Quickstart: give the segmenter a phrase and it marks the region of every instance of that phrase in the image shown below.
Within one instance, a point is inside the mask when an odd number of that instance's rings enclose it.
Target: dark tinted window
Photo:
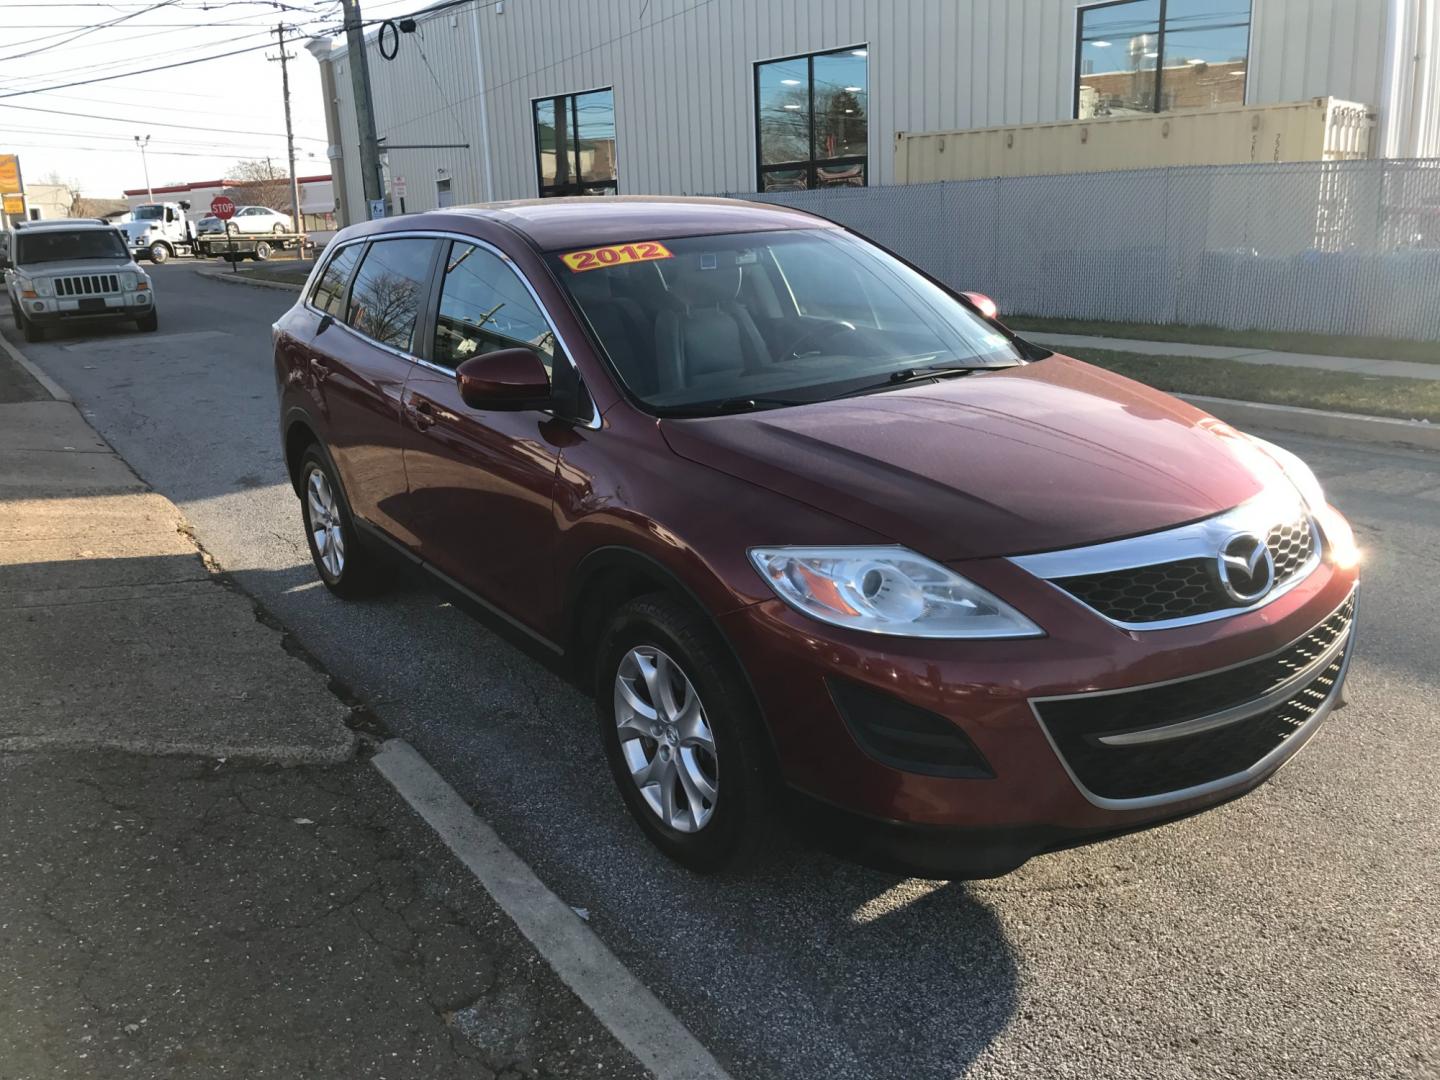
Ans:
[[[124,243],[116,231],[99,229],[70,231],[36,229],[17,233],[15,263],[26,264],[104,258],[128,259],[128,253]]]
[[[602,195],[615,193],[617,184],[614,94],[609,88],[580,94],[570,94],[536,100],[533,104],[539,187],[541,197],[568,195]]]
[[[436,243],[425,237],[376,241],[371,244],[357,272],[351,294],[347,323],[374,341],[401,350],[410,351],[415,327]]]
[[[868,109],[867,74],[868,48],[859,46],[836,51],[760,63],[755,68],[757,109],[759,188],[766,191],[839,186],[864,186],[867,181]]]
[[[448,254],[438,312],[432,362],[452,369],[469,357],[506,348],[527,347],[539,353],[547,369],[552,368],[555,348],[554,336],[542,312],[516,272],[494,254],[478,246],[455,241]]]
[[[346,286],[363,249],[364,244],[356,243],[342,248],[334,254],[318,282],[312,296],[312,305],[338,318],[342,316]]]
[[[1085,118],[1211,107],[1244,103],[1251,10],[1250,0],[1122,0],[1080,9],[1075,116]]]

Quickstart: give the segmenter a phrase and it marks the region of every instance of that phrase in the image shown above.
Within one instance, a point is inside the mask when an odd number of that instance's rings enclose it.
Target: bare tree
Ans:
[[[229,171],[231,182],[225,193],[238,205],[261,205],[287,214],[291,211],[290,180],[288,173],[277,167],[271,159],[251,159],[237,162]]]

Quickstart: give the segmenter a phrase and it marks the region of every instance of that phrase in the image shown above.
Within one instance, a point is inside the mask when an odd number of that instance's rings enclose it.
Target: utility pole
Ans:
[[[148,168],[148,161],[146,155],[146,148],[151,137],[148,133],[143,137],[135,135],[134,140],[142,156],[142,165],[144,172],[148,200],[153,204],[154,198]]]
[[[369,206],[385,198],[384,186],[374,116],[373,101],[359,0],[341,0],[344,17],[348,54],[360,139],[361,172],[365,197]]]
[[[281,66],[285,121],[287,141],[293,228],[299,236],[299,255],[303,260],[306,250],[306,239],[303,219],[301,214],[292,120],[290,91],[288,79],[288,60],[294,56],[286,52],[285,27],[282,21],[277,27],[279,50],[278,60]]]

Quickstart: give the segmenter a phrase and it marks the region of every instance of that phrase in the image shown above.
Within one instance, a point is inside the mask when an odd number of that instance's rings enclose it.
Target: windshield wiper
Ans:
[[[745,397],[741,396],[710,402],[702,402],[684,406],[663,407],[658,411],[660,415],[681,418],[753,411],[767,408],[788,407],[813,403],[813,401],[771,397]]]
[[[837,398],[856,396],[887,390],[894,387],[911,383],[964,376],[979,371],[995,370],[997,365],[937,365],[932,367],[908,368],[890,373],[883,381],[867,384],[838,395]]]

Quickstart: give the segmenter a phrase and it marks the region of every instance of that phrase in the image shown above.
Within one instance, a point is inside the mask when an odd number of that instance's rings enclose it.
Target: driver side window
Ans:
[[[454,240],[446,257],[431,360],[437,365],[452,370],[470,357],[507,348],[526,347],[538,352],[548,372],[553,370],[556,342],[546,318],[515,270],[493,253],[479,246]]]

